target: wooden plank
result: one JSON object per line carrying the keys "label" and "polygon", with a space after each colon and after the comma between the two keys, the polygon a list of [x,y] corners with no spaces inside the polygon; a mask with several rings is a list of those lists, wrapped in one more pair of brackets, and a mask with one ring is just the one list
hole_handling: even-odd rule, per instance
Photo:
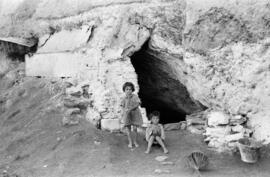
{"label": "wooden plank", "polygon": [[7,37],[9,38],[0,38],[0,41],[13,43],[16,44],[24,46],[31,48],[32,47],[36,44],[36,41],[34,40],[25,39],[21,38]]}

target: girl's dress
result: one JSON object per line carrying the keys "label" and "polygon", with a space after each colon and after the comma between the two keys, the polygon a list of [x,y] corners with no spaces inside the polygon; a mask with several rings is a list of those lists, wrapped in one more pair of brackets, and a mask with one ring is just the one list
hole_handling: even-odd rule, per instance
{"label": "girl's dress", "polygon": [[[134,125],[137,126],[141,126],[143,122],[141,113],[139,109],[139,107],[137,107],[128,114],[124,110],[122,113],[122,121],[125,127],[126,126]],[[133,107],[139,103],[139,104],[141,103],[140,100],[137,95],[133,94],[129,95],[131,96],[126,96],[122,99],[121,104],[122,108],[123,106],[123,110],[129,109],[129,108]]]}

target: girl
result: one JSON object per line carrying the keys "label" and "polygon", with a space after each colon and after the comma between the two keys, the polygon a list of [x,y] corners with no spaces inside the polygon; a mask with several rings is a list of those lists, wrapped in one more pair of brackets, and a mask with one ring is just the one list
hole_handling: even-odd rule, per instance
{"label": "girl", "polygon": [[148,146],[146,151],[145,152],[146,154],[150,153],[151,148],[154,141],[156,141],[160,144],[163,149],[164,153],[168,153],[168,151],[164,143],[165,137],[165,133],[163,127],[159,122],[160,113],[158,111],[154,111],[154,112],[150,114],[151,124],[147,127],[146,132],[146,139],[148,142]]}
{"label": "girl", "polygon": [[131,126],[133,126],[134,135],[133,142],[135,147],[137,147],[139,146],[137,142],[137,127],[141,126],[143,122],[141,113],[139,109],[140,101],[140,100],[137,95],[133,94],[134,90],[135,92],[134,84],[130,82],[126,82],[123,86],[123,88],[122,88],[125,93],[125,97],[123,98],[121,102],[122,112],[122,121],[127,131],[128,141],[128,147],[131,148],[132,148],[132,141],[131,130]]}

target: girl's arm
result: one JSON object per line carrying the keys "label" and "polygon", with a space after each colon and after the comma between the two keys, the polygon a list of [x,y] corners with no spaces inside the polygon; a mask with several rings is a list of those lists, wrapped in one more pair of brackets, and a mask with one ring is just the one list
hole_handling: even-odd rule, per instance
{"label": "girl's arm", "polygon": [[163,127],[160,123],[161,133],[161,137],[164,141],[165,139],[165,132]]}
{"label": "girl's arm", "polygon": [[129,111],[132,111],[136,109],[140,104],[141,103],[138,103],[134,104],[130,109],[129,107]]}
{"label": "girl's arm", "polygon": [[134,103],[131,108],[129,108],[128,112],[129,110],[129,112],[134,110],[138,107],[139,107],[141,102],[140,101],[140,100],[137,95],[133,95],[134,99],[133,97]]}

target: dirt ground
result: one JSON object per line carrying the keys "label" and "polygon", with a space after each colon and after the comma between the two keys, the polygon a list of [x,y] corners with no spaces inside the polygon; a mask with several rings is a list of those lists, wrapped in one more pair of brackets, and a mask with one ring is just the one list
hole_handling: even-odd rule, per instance
{"label": "dirt ground", "polygon": [[[159,162],[155,160],[155,157],[163,155],[162,150],[155,146],[150,154],[145,154],[146,144],[141,133],[139,139],[140,147],[135,149],[129,149],[127,146],[127,139],[125,135],[120,133],[112,133],[99,130],[94,127],[88,122],[82,119],[78,125],[70,126],[63,126],[62,123],[63,114],[57,94],[61,92],[61,87],[58,87],[55,82],[47,81],[36,78],[26,78],[22,81],[14,82],[4,82],[4,79],[0,80],[0,154],[0,176],[9,177],[106,177],[136,176],[187,177],[199,176],[191,170],[185,167],[185,156],[193,151],[198,150],[205,152],[209,157],[211,163],[208,170],[201,172],[201,176],[214,177],[223,177],[227,176],[240,177],[269,177],[270,167],[269,147],[262,150],[262,156],[259,162],[254,164],[246,164],[241,161],[239,154],[218,153],[212,150],[208,149],[201,136],[192,134],[186,131],[170,131],[166,132],[167,137],[166,143],[170,152],[167,161],[171,161],[175,165],[163,165]],[[166,170],[170,173],[163,173],[159,174],[155,173],[155,169]],[[10,175],[4,175],[5,172]]]}
{"label": "dirt ground", "polygon": [[[222,154],[208,149],[206,145],[202,142],[202,137],[191,134],[185,131],[173,131],[167,132],[167,144],[170,151],[167,161],[174,162],[174,165],[161,165],[161,163],[155,160],[155,156],[164,155],[159,147],[154,147],[150,154],[144,154],[146,144],[143,139],[143,135],[140,136],[140,147],[135,149],[128,149],[126,137],[124,134],[104,132],[96,129],[87,123],[82,121],[79,126],[67,127],[61,127],[59,123],[55,120],[57,113],[55,117],[51,117],[49,121],[45,120],[40,122],[40,131],[32,132],[28,135],[14,141],[3,151],[0,152],[1,158],[0,171],[7,170],[9,174],[16,174],[20,177],[73,177],[118,176],[176,176],[181,177],[198,176],[193,171],[185,167],[184,156],[195,150],[200,150],[206,153],[209,157],[211,163],[208,170],[201,172],[201,176],[216,177],[230,176],[239,177],[258,177],[269,176],[270,168],[270,159],[268,153],[265,151],[263,156],[257,164],[246,164],[241,161],[239,154]],[[169,170],[169,173],[157,174],[154,172],[156,169]]]}

